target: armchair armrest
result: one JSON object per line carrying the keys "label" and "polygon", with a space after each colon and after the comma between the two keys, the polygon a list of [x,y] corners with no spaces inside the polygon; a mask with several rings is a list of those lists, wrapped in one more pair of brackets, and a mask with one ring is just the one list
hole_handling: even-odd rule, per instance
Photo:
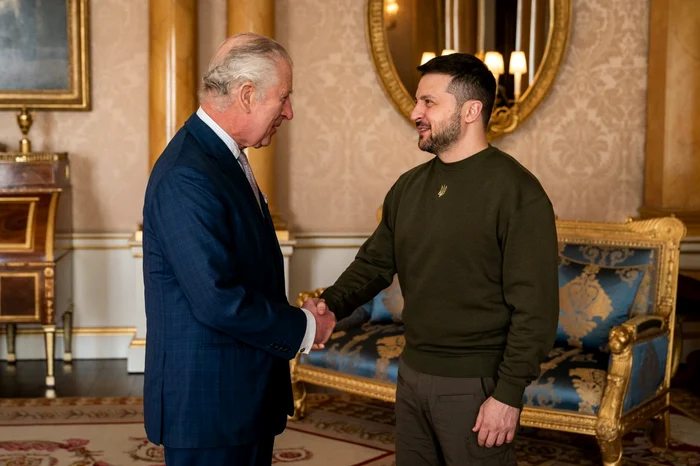
{"label": "armchair armrest", "polygon": [[301,307],[306,300],[312,298],[319,298],[325,289],[326,288],[317,288],[316,290],[310,291],[304,291],[300,292],[298,297],[296,301],[296,306]]}
{"label": "armchair armrest", "polygon": [[609,341],[610,349],[613,354],[621,354],[630,348],[635,343],[650,339],[667,332],[667,322],[664,317],[657,315],[644,315],[633,317],[619,326],[614,327],[609,334]]}

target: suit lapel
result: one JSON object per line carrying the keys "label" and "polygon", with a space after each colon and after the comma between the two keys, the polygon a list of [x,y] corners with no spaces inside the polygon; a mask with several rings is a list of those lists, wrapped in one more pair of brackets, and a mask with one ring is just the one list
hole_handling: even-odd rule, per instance
{"label": "suit lapel", "polygon": [[[249,210],[249,217],[255,217],[254,222],[258,222],[262,242],[265,247],[273,256],[273,270],[274,284],[273,288],[277,291],[281,288],[285,301],[283,258],[268,206],[260,192],[256,193],[260,199],[260,207],[256,201],[254,193],[243,170],[227,146],[210,127],[205,124],[197,115],[193,114],[184,125],[202,146],[207,154],[212,157],[225,175],[230,177],[233,183],[246,199]],[[262,216],[260,210],[262,206]]]}
{"label": "suit lapel", "polygon": [[191,133],[200,143],[205,150],[205,152],[213,158],[223,172],[230,176],[233,182],[246,199],[249,206],[257,218],[261,223],[265,223],[253,191],[243,170],[229,148],[226,145],[211,128],[204,123],[195,113],[186,121],[186,125]]}

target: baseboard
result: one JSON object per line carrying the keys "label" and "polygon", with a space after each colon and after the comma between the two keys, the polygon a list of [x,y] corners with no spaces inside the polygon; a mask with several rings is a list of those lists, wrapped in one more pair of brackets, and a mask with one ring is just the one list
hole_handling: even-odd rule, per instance
{"label": "baseboard", "polygon": [[[128,356],[129,343],[133,340],[137,329],[133,328],[75,328],[72,339],[72,349],[73,359],[122,359]],[[16,337],[16,356],[18,361],[27,360],[45,360],[45,339],[41,328],[34,328],[30,329],[19,327]],[[63,329],[58,329],[55,338],[55,359],[62,360],[64,351]],[[7,360],[7,347],[6,336],[4,332],[0,336],[0,360]]]}

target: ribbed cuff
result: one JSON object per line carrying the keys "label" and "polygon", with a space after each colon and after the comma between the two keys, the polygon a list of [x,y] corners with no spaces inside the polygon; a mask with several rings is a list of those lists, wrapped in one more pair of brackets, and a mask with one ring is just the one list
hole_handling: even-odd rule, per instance
{"label": "ribbed cuff", "polygon": [[327,306],[330,311],[334,313],[338,321],[345,317],[342,312],[342,309],[340,309],[340,301],[337,299],[333,289],[329,287],[321,294],[320,298],[326,301]]}
{"label": "ribbed cuff", "polygon": [[508,405],[519,409],[522,408],[523,400],[523,395],[525,390],[522,386],[513,384],[501,378],[500,378],[492,395],[493,398]]}

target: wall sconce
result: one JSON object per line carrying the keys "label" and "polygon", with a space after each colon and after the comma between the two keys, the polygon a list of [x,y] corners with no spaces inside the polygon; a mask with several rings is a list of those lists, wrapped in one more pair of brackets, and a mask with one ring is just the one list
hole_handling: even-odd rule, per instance
{"label": "wall sconce", "polygon": [[525,53],[522,51],[513,51],[510,56],[509,73],[514,75],[514,96],[516,101],[518,100],[521,94],[521,75],[527,72],[527,63]]}
{"label": "wall sconce", "polygon": [[420,65],[422,66],[423,65],[429,61],[436,57],[435,53],[431,52],[423,52],[421,59]]}
{"label": "wall sconce", "polygon": [[502,54],[498,52],[494,51],[490,51],[485,53],[484,62],[487,67],[493,74],[497,83],[500,75],[504,72],[504,62]]}
{"label": "wall sconce", "polygon": [[395,29],[397,20],[397,15],[399,10],[399,6],[396,0],[386,0],[386,4],[385,9],[387,21],[386,22],[386,30]]}
{"label": "wall sconce", "polygon": [[442,53],[440,54],[443,56],[452,54],[456,53],[456,50],[452,49],[443,49]]}

